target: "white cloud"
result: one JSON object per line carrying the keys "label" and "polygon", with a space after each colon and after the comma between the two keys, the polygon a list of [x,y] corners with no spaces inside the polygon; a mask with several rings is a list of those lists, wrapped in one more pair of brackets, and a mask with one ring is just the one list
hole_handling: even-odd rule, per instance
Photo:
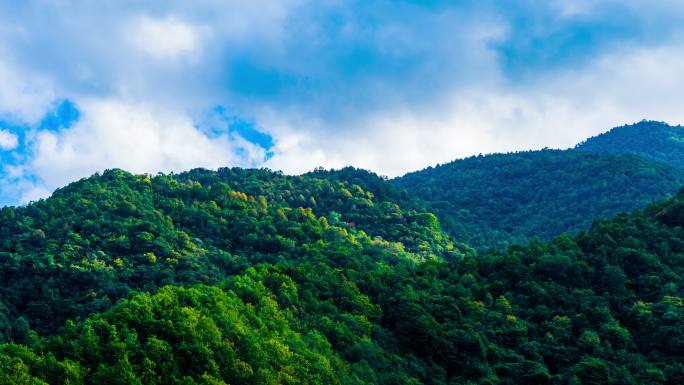
{"label": "white cloud", "polygon": [[[146,173],[182,171],[197,167],[215,168],[228,165],[250,165],[250,162],[262,161],[264,155],[250,147],[241,138],[224,136],[209,138],[198,131],[191,120],[182,114],[148,105],[132,104],[117,100],[90,100],[80,103],[82,118],[71,128],[59,132],[41,131],[34,140],[34,156],[26,167],[25,174],[36,176],[38,183],[23,196],[23,201],[34,199],[66,183],[105,169],[120,168],[136,173]],[[237,158],[236,150],[251,154],[251,159]]]}
{"label": "white cloud", "polygon": [[23,70],[19,70],[17,66],[4,61],[0,55],[0,119],[5,119],[19,123],[34,123],[40,120],[48,109],[55,97],[51,82],[38,74]]}
{"label": "white cloud", "polygon": [[129,27],[125,32],[127,39],[139,49],[157,58],[175,58],[184,55],[195,55],[199,49],[200,42],[200,31],[195,27],[172,16],[169,16],[162,19],[156,19],[146,16],[137,18]]}
{"label": "white cloud", "polygon": [[318,166],[339,168],[347,165],[368,168],[389,176],[399,176],[406,172],[476,154],[545,148],[569,148],[586,138],[620,125],[646,119],[663,120],[673,124],[684,124],[684,100],[679,95],[684,87],[684,43],[650,48],[628,48],[600,56],[583,68],[563,70],[542,75],[524,87],[518,87],[503,81],[454,89],[450,96],[428,108],[416,109],[408,106],[380,111],[358,122],[354,128],[335,126],[330,121],[327,127],[316,121],[307,124],[304,118],[287,123],[287,116],[267,116],[270,122],[282,121],[273,125],[280,134],[274,156],[266,165],[293,173],[301,173]]}
{"label": "white cloud", "polygon": [[5,130],[0,130],[0,150],[11,150],[17,147],[18,143],[18,139],[17,136]]}

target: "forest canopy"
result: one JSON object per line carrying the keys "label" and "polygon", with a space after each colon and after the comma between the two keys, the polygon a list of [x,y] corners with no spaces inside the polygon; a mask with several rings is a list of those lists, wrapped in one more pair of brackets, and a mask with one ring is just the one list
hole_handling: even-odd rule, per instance
{"label": "forest canopy", "polygon": [[681,384],[684,380],[684,195],[596,223],[586,232],[480,254],[447,236],[437,217],[422,209],[422,204],[375,175],[351,169],[292,177],[264,170],[222,169],[218,171],[196,170],[180,174],[148,176],[113,170],[79,181],[57,191],[51,198],[18,208],[0,210],[0,339],[0,384],[596,384]]}
{"label": "forest canopy", "polygon": [[587,230],[595,219],[607,219],[618,213],[640,208],[654,201],[671,197],[684,185],[684,171],[674,166],[629,153],[598,153],[573,150],[541,150],[501,154],[482,155],[468,158],[414,172],[393,180],[392,183],[413,193],[438,215],[445,230],[453,237],[479,249],[496,248],[502,250],[512,244],[524,244],[531,236],[547,240],[564,233],[576,234],[581,230]]}

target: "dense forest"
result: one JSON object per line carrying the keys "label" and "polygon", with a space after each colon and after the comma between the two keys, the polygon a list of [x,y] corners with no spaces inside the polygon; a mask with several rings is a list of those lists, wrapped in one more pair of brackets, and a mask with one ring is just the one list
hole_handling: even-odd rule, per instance
{"label": "dense forest", "polygon": [[588,139],[577,145],[575,149],[579,151],[602,153],[627,153],[636,154],[646,158],[662,162],[671,165],[680,169],[684,169],[684,126],[671,126],[663,122],[651,121],[642,121],[638,123],[614,128],[609,131]]}
{"label": "dense forest", "polygon": [[439,217],[446,231],[456,238],[480,249],[492,248],[503,249],[512,243],[523,244],[532,236],[548,240],[565,232],[574,233],[588,228],[595,218],[609,218],[616,213],[628,211],[644,206],[650,202],[673,196],[684,183],[684,172],[672,166],[630,154],[591,153],[568,150],[542,150],[502,154],[480,155],[411,173],[392,181],[397,187],[407,189],[422,199]]}
{"label": "dense forest", "polygon": [[[583,233],[480,254],[446,234],[436,216],[425,210],[422,203],[383,179],[360,170],[318,171],[296,178],[264,170],[221,169],[217,172],[199,170],[173,175],[145,176],[114,169],[69,185],[46,199],[24,207],[0,209],[0,384],[586,384],[684,384],[684,194],[637,211],[597,222]],[[631,178],[653,178],[645,162],[646,170],[625,168]]]}

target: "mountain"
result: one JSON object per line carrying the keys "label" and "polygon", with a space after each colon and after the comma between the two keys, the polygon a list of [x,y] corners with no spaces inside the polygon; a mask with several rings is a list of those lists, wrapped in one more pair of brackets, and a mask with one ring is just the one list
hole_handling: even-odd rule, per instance
{"label": "mountain", "polygon": [[581,151],[599,153],[626,153],[635,154],[671,165],[680,169],[684,169],[684,126],[671,126],[663,122],[651,121],[642,121],[638,123],[614,128],[607,132],[591,138],[577,145],[574,149]]}
{"label": "mountain", "polygon": [[391,181],[395,186],[406,189],[420,198],[439,216],[444,228],[453,238],[461,240],[477,248],[495,247],[501,249],[512,243],[523,243],[530,237],[550,239],[564,232],[574,233],[588,228],[596,218],[608,218],[617,213],[641,207],[652,201],[673,196],[684,183],[684,172],[678,168],[633,154],[598,153],[569,150],[543,150],[502,154],[482,155],[468,158],[410,173]]}
{"label": "mountain", "polygon": [[351,169],[292,177],[264,170],[221,169],[217,172],[197,169],[183,174],[149,176],[111,170],[61,188],[49,198],[24,207],[0,209],[0,339],[0,384],[381,384],[682,384],[684,375],[684,195],[597,223],[584,233],[477,255],[445,234],[435,216],[420,209],[422,203],[372,173]]}
{"label": "mountain", "polygon": [[[216,283],[226,275],[238,273],[255,264],[304,259],[321,260],[337,253],[336,258],[350,258],[349,253],[362,246],[342,250],[329,250],[329,244],[338,237],[353,237],[356,245],[362,237],[367,245],[385,245],[397,249],[389,258],[452,259],[473,251],[464,245],[454,244],[442,231],[436,217],[429,213],[403,209],[397,204],[376,198],[356,185],[308,177],[291,177],[265,170],[222,169],[217,172],[197,169],[180,175],[159,175],[153,178],[112,170],[72,184],[55,192],[51,198],[21,208],[5,208],[0,211],[0,275],[3,285],[0,290],[0,309],[4,309],[6,324],[0,323],[0,336],[6,339],[29,326],[42,333],[52,333],[66,320],[106,309],[133,290],[154,291],[166,284]],[[379,251],[365,251],[371,256]]]}

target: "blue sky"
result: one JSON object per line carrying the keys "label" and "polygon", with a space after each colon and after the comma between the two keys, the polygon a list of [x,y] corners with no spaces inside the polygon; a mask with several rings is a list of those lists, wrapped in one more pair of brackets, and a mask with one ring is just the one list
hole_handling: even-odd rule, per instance
{"label": "blue sky", "polygon": [[359,166],[391,176],[472,154],[546,147],[568,147],[586,137],[619,125],[647,118],[683,124],[684,54],[684,6],[678,1],[413,1],[263,0],[133,1],[40,0],[0,2],[0,204],[19,204],[41,198],[67,183],[113,166],[148,173],[226,166],[268,167],[294,174],[323,167]]}

